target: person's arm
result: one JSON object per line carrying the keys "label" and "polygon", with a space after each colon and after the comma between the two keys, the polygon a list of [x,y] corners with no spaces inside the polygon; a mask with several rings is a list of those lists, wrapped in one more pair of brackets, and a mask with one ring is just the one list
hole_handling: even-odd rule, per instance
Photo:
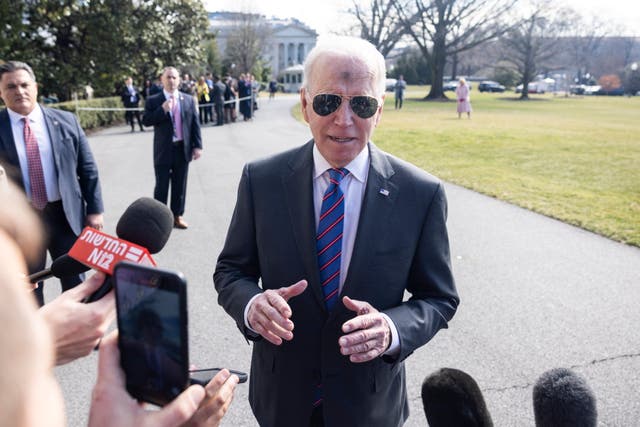
{"label": "person's arm", "polygon": [[[131,397],[126,390],[126,383],[124,373],[120,366],[120,357],[117,345],[117,331],[114,331],[103,339],[101,344],[98,365],[98,377],[93,390],[88,425],[90,427],[172,427],[179,426],[188,421],[196,412],[205,399],[205,389],[199,385],[193,385],[188,388],[169,404],[159,410],[146,410],[144,406]],[[218,410],[212,412],[219,414]],[[226,408],[222,411],[223,415]]]}
{"label": "person's arm", "polygon": [[85,134],[81,127],[79,122],[74,115],[73,119],[75,127],[74,132],[78,139],[77,154],[77,162],[76,171],[82,196],[86,204],[86,210],[87,214],[102,214],[104,211],[104,207],[97,165]]}
{"label": "person's arm", "polygon": [[[366,362],[382,355],[389,362],[402,361],[416,349],[428,341],[442,328],[447,327],[447,322],[453,317],[459,301],[451,269],[448,237],[446,225],[447,203],[441,183],[432,194],[421,230],[416,230],[420,237],[412,261],[405,288],[412,295],[409,300],[380,312],[367,302],[343,298],[345,306],[356,313],[356,317],[344,323],[342,327],[344,334],[339,340],[341,353],[349,356],[352,362]],[[392,321],[399,345],[387,354],[392,338],[390,324],[383,314]]]}
{"label": "person's arm", "polygon": [[105,278],[104,273],[97,272],[83,283],[63,293],[49,303],[40,308],[38,312],[49,326],[53,337],[56,354],[56,364],[60,365],[68,363],[78,358],[88,355],[98,344],[115,317],[115,307],[113,291],[109,293],[100,300],[87,304],[80,301],[90,295],[101,286]]}
{"label": "person's arm", "polygon": [[145,110],[143,116],[143,126],[154,126],[166,121],[172,120],[169,114],[170,105],[170,101],[165,99],[163,93],[161,92],[158,94],[150,97],[145,104]]}

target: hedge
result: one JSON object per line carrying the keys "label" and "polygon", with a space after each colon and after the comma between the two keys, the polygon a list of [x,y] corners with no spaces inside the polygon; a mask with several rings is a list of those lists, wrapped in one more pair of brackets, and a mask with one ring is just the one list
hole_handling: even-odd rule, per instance
{"label": "hedge", "polygon": [[124,118],[124,111],[98,110],[81,110],[76,111],[76,107],[81,108],[122,108],[122,103],[120,97],[109,97],[107,98],[98,98],[86,100],[70,101],[60,103],[50,104],[46,106],[76,113],[78,117],[81,125],[84,130],[97,128],[123,122]]}

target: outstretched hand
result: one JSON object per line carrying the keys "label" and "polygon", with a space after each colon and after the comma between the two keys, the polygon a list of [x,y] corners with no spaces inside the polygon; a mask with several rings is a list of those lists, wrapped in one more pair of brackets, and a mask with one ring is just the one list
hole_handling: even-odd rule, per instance
{"label": "outstretched hand", "polygon": [[93,390],[88,427],[172,427],[180,425],[190,419],[199,407],[205,397],[204,387],[197,385],[190,386],[171,402],[160,410],[147,411],[144,406],[131,397],[126,390],[124,373],[120,366],[120,355],[117,344],[117,331],[113,331],[103,339],[100,348],[98,364],[98,378]]}
{"label": "outstretched hand", "polygon": [[292,310],[288,304],[288,300],[293,297],[300,295],[307,287],[307,280],[302,280],[290,286],[277,289],[271,289],[267,290],[256,298],[251,304],[248,313],[247,319],[250,327],[268,341],[276,345],[282,344],[283,339],[290,341],[293,337],[294,323],[289,319],[292,315]]}
{"label": "outstretched hand", "polygon": [[61,365],[87,355],[96,347],[116,315],[114,295],[112,291],[99,300],[88,304],[82,302],[82,300],[97,290],[105,280],[105,274],[97,271],[83,283],[71,289],[64,292],[49,303],[39,309],[39,313],[51,329],[56,351],[56,364]]}
{"label": "outstretched hand", "polygon": [[391,340],[391,332],[386,320],[381,313],[368,303],[364,301],[354,300],[346,296],[341,299],[346,308],[357,313],[356,317],[346,322],[342,326],[342,331],[346,334],[339,338],[339,343],[341,354],[349,356],[350,362],[359,363],[366,362],[375,359],[384,353],[389,347]]}

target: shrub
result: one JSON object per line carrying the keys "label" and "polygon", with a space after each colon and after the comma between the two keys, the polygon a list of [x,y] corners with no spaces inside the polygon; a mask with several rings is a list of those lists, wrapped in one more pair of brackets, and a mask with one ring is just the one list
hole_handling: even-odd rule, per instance
{"label": "shrub", "polygon": [[97,98],[86,100],[70,101],[48,105],[51,107],[76,113],[83,129],[92,129],[112,125],[112,124],[122,122],[124,118],[124,112],[111,110],[84,110],[81,108],[122,108],[121,98],[117,97],[110,97],[106,98]]}

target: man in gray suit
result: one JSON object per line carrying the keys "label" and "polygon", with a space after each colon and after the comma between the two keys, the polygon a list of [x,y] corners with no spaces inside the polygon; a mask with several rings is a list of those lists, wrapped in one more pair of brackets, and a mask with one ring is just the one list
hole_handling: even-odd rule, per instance
{"label": "man in gray suit", "polygon": [[[76,117],[71,113],[60,110],[41,107],[37,102],[38,90],[35,76],[30,66],[20,61],[10,61],[0,66],[0,96],[7,108],[0,111],[0,160],[12,180],[24,190],[45,223],[48,251],[53,259],[67,253],[85,225],[99,229],[103,227],[103,204],[97,166],[84,133]],[[83,276],[61,278],[62,288],[66,290],[82,282]],[[43,252],[38,262],[30,266],[30,273],[44,269],[47,254]],[[42,285],[35,292],[38,303],[43,304]]]}
{"label": "man in gray suit", "polygon": [[154,126],[154,139],[153,156],[156,181],[154,191],[154,198],[163,203],[167,203],[169,188],[171,183],[171,195],[170,208],[174,215],[174,227],[181,229],[185,229],[189,226],[183,218],[185,206],[188,170],[189,162],[200,157],[202,149],[201,132],[199,119],[194,97],[188,94],[179,92],[180,80],[178,70],[173,67],[166,67],[160,77],[163,84],[163,91],[146,99],[143,120],[144,126]]}
{"label": "man in gray suit", "polygon": [[370,139],[380,119],[385,93],[385,59],[370,43],[351,37],[334,37],[320,41],[305,60],[305,80],[300,96],[304,118],[309,124],[313,139],[301,147],[246,165],[240,181],[237,202],[225,243],[213,275],[219,302],[233,318],[246,338],[254,340],[249,397],[252,409],[261,426],[401,426],[408,416],[404,359],[431,339],[453,317],[459,301],[452,276],[446,220],[447,205],[442,182],[422,170],[378,149]]}

